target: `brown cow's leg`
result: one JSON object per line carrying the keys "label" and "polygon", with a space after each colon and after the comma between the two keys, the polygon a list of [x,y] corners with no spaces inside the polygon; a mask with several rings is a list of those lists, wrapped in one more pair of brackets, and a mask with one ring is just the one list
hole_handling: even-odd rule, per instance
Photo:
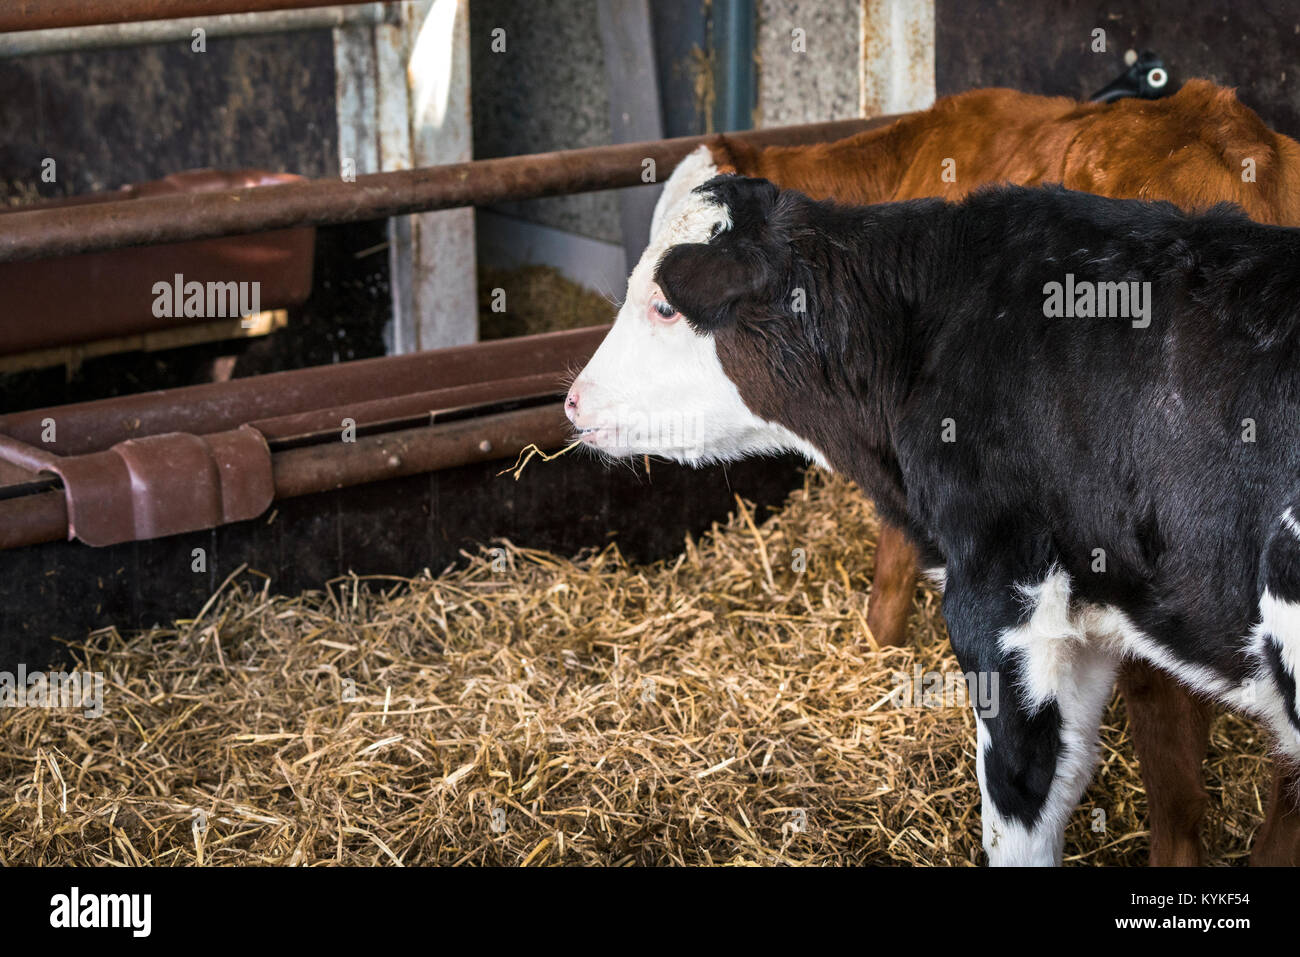
{"label": "brown cow's leg", "polygon": [[917,552],[902,532],[891,525],[882,522],[876,553],[875,569],[866,622],[880,647],[897,646],[906,642],[908,620],[913,603],[917,579]]}
{"label": "brown cow's leg", "polygon": [[1142,661],[1128,661],[1121,669],[1118,682],[1128,710],[1130,730],[1147,796],[1150,827],[1150,864],[1154,866],[1197,866],[1205,860],[1199,831],[1208,803],[1202,768],[1208,746],[1211,711],[1208,704],[1188,691],[1174,679]]}
{"label": "brown cow's leg", "polygon": [[1285,759],[1277,759],[1274,763],[1273,783],[1265,819],[1254,839],[1250,863],[1255,866],[1300,866],[1300,769]]}

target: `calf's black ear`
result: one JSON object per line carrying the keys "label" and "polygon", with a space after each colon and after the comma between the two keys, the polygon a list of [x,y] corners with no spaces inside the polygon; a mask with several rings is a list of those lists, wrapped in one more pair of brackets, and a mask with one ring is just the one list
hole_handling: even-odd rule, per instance
{"label": "calf's black ear", "polygon": [[745,301],[755,299],[766,287],[765,267],[752,250],[737,249],[733,246],[702,243],[686,243],[671,247],[659,261],[654,276],[666,299],[698,332],[710,333],[735,321],[735,308]]}
{"label": "calf's black ear", "polygon": [[726,208],[731,225],[735,232],[745,234],[758,229],[767,221],[777,203],[781,191],[776,185],[765,179],[746,177],[733,174],[723,174],[711,178],[694,191],[709,197],[713,202]]}

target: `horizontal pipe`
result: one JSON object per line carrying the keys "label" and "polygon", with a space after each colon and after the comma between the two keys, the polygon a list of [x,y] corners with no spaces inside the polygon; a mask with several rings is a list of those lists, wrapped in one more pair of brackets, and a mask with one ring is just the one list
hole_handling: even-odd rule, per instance
{"label": "horizontal pipe", "polygon": [[57,456],[47,451],[27,444],[0,433],[0,460],[28,471],[37,472],[47,469],[57,462]]}
{"label": "horizontal pipe", "polygon": [[[565,389],[565,376],[557,371],[508,379],[496,379],[465,385],[373,400],[366,402],[296,413],[249,423],[272,442],[296,441],[309,445],[302,439],[325,435],[335,436],[342,430],[344,419],[350,419],[356,428],[374,427],[398,420],[422,417],[425,425],[445,418],[455,410],[526,399],[557,399]],[[0,445],[0,458],[5,453]]]}
{"label": "horizontal pipe", "polygon": [[120,23],[297,9],[336,5],[358,5],[372,0],[6,0],[0,7],[0,33]]}
{"label": "horizontal pipe", "polygon": [[272,463],[276,500],[513,456],[531,443],[547,451],[561,446],[572,430],[559,401],[550,404],[429,427],[414,428],[358,438],[354,443],[333,442],[274,453]]}
{"label": "horizontal pipe", "polygon": [[609,327],[602,326],[471,344],[400,356],[383,357],[125,396],[0,415],[0,433],[39,449],[47,419],[55,425],[57,442],[45,447],[66,456],[103,450],[128,439],[166,432],[211,433],[236,428],[242,424],[321,410],[343,411],[342,407],[441,388],[450,388],[555,371],[557,378],[566,370],[580,368],[594,351]]}
{"label": "horizontal pipe", "polygon": [[151,21],[25,31],[0,35],[0,58],[13,58],[82,50],[116,48],[183,41],[188,47],[194,29],[202,29],[208,39],[327,29],[350,25],[372,25],[384,22],[384,8],[381,2],[362,6],[334,6],[297,10],[190,18],[182,21]]}
{"label": "horizontal pipe", "polygon": [[[531,443],[548,452],[562,446],[572,431],[559,402],[446,423],[359,437],[355,442],[335,441],[276,452],[271,460],[275,500],[279,500],[488,461],[512,458]],[[65,491],[53,490],[0,499],[0,550],[68,539],[68,517]]]}
{"label": "horizontal pipe", "polygon": [[[657,180],[663,180],[690,151],[714,140],[713,135],[689,137],[492,159],[358,176],[353,183],[334,178],[249,188],[146,197],[91,204],[77,204],[5,214],[0,235],[0,263],[77,254],[130,246],[204,239],[299,226],[317,226],[364,221],[433,210],[641,185],[645,159],[654,159]],[[847,120],[727,134],[758,146],[829,141],[894,121],[894,116],[868,120]]]}
{"label": "horizontal pipe", "polygon": [[65,493],[60,489],[0,500],[0,550],[22,547],[47,542],[67,539],[68,519]]}

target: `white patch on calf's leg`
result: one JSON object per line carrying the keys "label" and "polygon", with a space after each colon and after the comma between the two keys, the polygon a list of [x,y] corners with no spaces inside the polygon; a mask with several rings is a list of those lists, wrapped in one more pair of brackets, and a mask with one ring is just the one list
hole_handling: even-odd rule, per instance
{"label": "white patch on calf's leg", "polygon": [[1029,826],[1003,813],[990,793],[985,770],[986,749],[993,745],[984,723],[977,715],[978,741],[977,771],[983,797],[981,808],[984,844],[991,866],[1053,866],[1061,864],[1065,829],[1092,777],[1098,761],[1100,721],[1113,688],[1117,662],[1100,650],[1088,647],[1075,660],[1076,668],[1071,677],[1071,686],[1056,698],[1061,718],[1056,766],[1047,796],[1033,824]]}
{"label": "white patch on calf's leg", "polygon": [[1261,558],[1263,587],[1259,601],[1259,621],[1249,636],[1249,652],[1256,665],[1256,671],[1250,683],[1253,710],[1269,723],[1283,752],[1293,760],[1300,760],[1300,601],[1300,585],[1296,570],[1300,565],[1300,527],[1292,508],[1287,507],[1279,517],[1279,525],[1270,536]]}
{"label": "white patch on calf's leg", "polygon": [[1003,655],[1015,661],[1022,679],[1009,695],[1031,715],[1054,703],[1060,716],[1055,766],[1047,794],[1031,826],[1002,812],[987,783],[986,751],[995,745],[984,721],[978,717],[979,737],[978,770],[982,794],[982,818],[985,848],[992,865],[1048,866],[1061,863],[1065,828],[1095,770],[1099,751],[1100,719],[1112,692],[1118,661],[1099,642],[1092,640],[1071,606],[1070,581],[1063,571],[1053,568],[1039,585],[1020,588],[1024,600],[1034,603],[1027,622],[1002,632],[998,642]]}
{"label": "white patch on calf's leg", "polygon": [[[1300,728],[1297,724],[1297,717],[1300,713],[1300,631],[1300,604],[1277,598],[1266,586],[1259,602],[1260,622],[1251,634],[1251,653],[1257,663],[1257,670],[1251,686],[1253,711],[1268,722],[1282,750],[1294,760],[1300,760]],[[1275,661],[1290,678],[1289,688],[1279,677]]]}
{"label": "white patch on calf's leg", "polygon": [[1038,585],[1022,585],[1018,588],[1022,601],[1033,610],[1025,623],[1006,630],[999,637],[999,645],[1004,653],[1019,655],[1025,676],[1024,689],[1032,705],[1037,708],[1054,698],[1072,667],[1074,659],[1089,637],[1072,613],[1070,580],[1063,570],[1053,567]]}
{"label": "white patch on calf's leg", "polygon": [[977,734],[976,757],[977,776],[982,796],[981,809],[982,842],[991,866],[1052,866],[1059,861],[1048,844],[1040,839],[1036,840],[1024,824],[1002,814],[990,797],[985,766],[987,754],[993,745],[985,723],[977,714],[976,719]]}

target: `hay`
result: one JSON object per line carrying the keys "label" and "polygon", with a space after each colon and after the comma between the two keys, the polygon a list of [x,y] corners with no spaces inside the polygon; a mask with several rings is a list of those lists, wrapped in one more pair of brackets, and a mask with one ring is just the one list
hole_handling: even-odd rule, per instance
{"label": "hay", "polygon": [[[248,571],[223,586],[198,619],[128,637],[103,630],[75,651],[83,669],[106,672],[105,717],[88,721],[76,712],[24,709],[0,711],[0,864],[968,864],[980,860],[972,721],[966,708],[896,707],[897,671],[954,670],[934,592],[924,591],[913,618],[914,648],[874,651],[864,626],[876,528],[870,505],[840,480],[812,475],[781,512],[762,522],[745,507],[666,563],[633,567],[613,547],[572,560],[502,544],[437,577],[335,581],[328,590],[295,597],[273,595],[265,578]],[[1118,707],[1112,706],[1105,721],[1103,766],[1067,832],[1067,860],[1099,864],[1145,862],[1144,800]],[[1211,861],[1242,857],[1259,822],[1266,769],[1264,735],[1242,718],[1217,721],[1208,768],[1214,804],[1208,833]],[[792,570],[793,548],[806,549],[807,571]],[[1092,831],[1094,807],[1106,811],[1105,833]]]}
{"label": "hay", "polygon": [[[529,265],[511,268],[480,267],[477,278],[479,311],[479,337],[483,340],[499,339],[593,326],[613,322],[618,309],[618,304],[570,279],[553,267],[541,265]],[[493,311],[498,291],[505,293],[505,312]]]}
{"label": "hay", "polygon": [[524,470],[534,457],[538,457],[543,462],[549,462],[562,456],[583,443],[579,440],[555,452],[548,454],[535,444],[531,443],[521,450],[514,465],[495,474],[499,476],[508,473],[512,473],[515,480],[519,480]]}

